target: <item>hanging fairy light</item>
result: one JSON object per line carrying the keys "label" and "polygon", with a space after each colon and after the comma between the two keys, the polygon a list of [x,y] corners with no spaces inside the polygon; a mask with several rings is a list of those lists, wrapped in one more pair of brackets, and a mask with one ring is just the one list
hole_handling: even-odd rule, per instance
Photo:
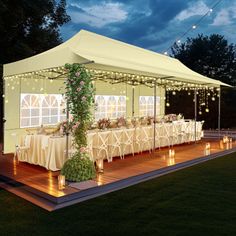
{"label": "hanging fairy light", "polygon": [[[208,114],[209,110],[209,105],[208,107],[209,103],[208,100],[209,96],[207,96],[205,97],[206,103],[206,105],[205,112],[207,112]],[[208,93],[207,92],[207,94],[208,94]]]}
{"label": "hanging fairy light", "polygon": [[166,102],[166,107],[169,107],[170,106],[169,97],[169,90],[166,90],[166,100],[165,98]]}

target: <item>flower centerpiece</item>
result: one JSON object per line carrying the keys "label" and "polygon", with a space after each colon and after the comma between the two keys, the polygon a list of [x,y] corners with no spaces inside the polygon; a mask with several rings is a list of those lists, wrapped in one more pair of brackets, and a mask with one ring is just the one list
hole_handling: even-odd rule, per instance
{"label": "flower centerpiece", "polygon": [[184,119],[183,114],[180,114],[180,112],[177,116],[177,120],[183,120]]}
{"label": "flower centerpiece", "polygon": [[117,125],[118,127],[122,127],[126,126],[126,121],[124,117],[121,117],[117,118]]}
{"label": "flower centerpiece", "polygon": [[154,117],[152,116],[148,116],[147,119],[147,123],[148,125],[152,125],[154,122]]}
{"label": "flower centerpiece", "polygon": [[177,120],[177,118],[176,114],[167,114],[169,115],[165,115],[164,118],[165,122],[172,122]]}
{"label": "flower centerpiece", "polygon": [[98,128],[101,129],[105,129],[109,127],[111,122],[110,123],[110,119],[108,118],[105,118],[98,120],[97,125],[98,123]]}
{"label": "flower centerpiece", "polygon": [[74,146],[77,151],[73,154],[71,158],[66,161],[60,173],[65,176],[67,180],[72,181],[77,181],[77,182],[91,179],[95,178],[96,174],[94,163],[90,159],[88,152],[86,151],[87,143],[87,137],[86,133],[90,123],[92,122],[91,108],[94,103],[94,90],[91,78],[91,76],[82,65],[78,64],[66,64],[65,67],[68,77],[65,83],[66,87],[65,97],[67,100],[68,108],[67,108],[72,116],[71,120],[67,121],[63,123],[64,131],[66,134],[69,130],[74,139]]}

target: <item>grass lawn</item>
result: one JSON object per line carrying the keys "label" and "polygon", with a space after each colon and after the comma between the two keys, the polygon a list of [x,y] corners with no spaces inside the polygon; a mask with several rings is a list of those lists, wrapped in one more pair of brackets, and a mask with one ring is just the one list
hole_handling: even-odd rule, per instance
{"label": "grass lawn", "polygon": [[118,235],[123,236],[136,235],[181,235],[200,236],[205,235],[209,236],[214,235],[236,235],[236,154],[233,154],[217,159],[174,173],[94,199],[59,210],[51,213],[37,207],[28,202],[0,189],[0,236],[21,235],[38,235],[42,236],[47,235],[55,235],[59,236],[66,235]]}

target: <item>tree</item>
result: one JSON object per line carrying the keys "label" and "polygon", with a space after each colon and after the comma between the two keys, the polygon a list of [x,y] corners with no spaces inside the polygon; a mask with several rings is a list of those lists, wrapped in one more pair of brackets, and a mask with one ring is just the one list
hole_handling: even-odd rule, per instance
{"label": "tree", "polygon": [[53,47],[61,43],[62,41],[59,32],[59,27],[70,20],[70,18],[66,13],[65,8],[66,4],[65,0],[60,0],[60,2],[53,0],[10,0],[1,0],[0,17],[0,64],[8,63],[14,61],[40,53]]}
{"label": "tree", "polygon": [[[172,48],[173,56],[178,59],[189,68],[203,75],[232,85],[236,84],[236,68],[235,47],[233,44],[229,44],[223,35],[213,34],[209,36],[203,36],[202,34],[194,38],[188,38],[186,42],[179,45],[175,44]],[[236,118],[236,109],[234,105],[235,98],[235,92],[226,88],[222,88],[222,123],[223,127],[231,127],[235,126],[234,121]],[[217,128],[217,120],[218,106],[217,102],[209,101],[209,108],[210,112],[199,115],[199,119],[202,119],[206,121],[205,127],[210,128]],[[194,115],[193,102],[192,104],[193,99],[190,99],[186,92],[181,93],[177,98],[170,95],[170,100],[172,104],[181,103],[185,109],[183,113],[193,117]],[[178,106],[172,106],[166,110],[168,112],[178,112]]]}
{"label": "tree", "polygon": [[[25,58],[42,52],[56,46],[62,42],[60,35],[59,27],[69,21],[70,19],[66,12],[66,1],[62,0],[58,1],[54,0],[0,0],[0,67],[0,75],[2,79],[2,65],[11,62]],[[0,119],[3,119],[3,104],[4,104],[2,96],[3,92],[3,82],[1,79],[0,84]],[[3,125],[1,120],[0,125],[0,143],[2,143],[3,137]]]}

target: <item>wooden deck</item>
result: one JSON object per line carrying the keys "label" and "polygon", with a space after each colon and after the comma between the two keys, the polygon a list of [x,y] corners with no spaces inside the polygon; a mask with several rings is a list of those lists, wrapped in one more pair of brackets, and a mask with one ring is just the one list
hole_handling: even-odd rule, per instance
{"label": "wooden deck", "polygon": [[[126,156],[124,160],[115,157],[111,163],[104,162],[104,174],[98,174],[95,180],[99,186],[94,188],[87,192],[67,186],[63,191],[58,189],[57,177],[60,172],[51,172],[41,167],[21,162],[14,160],[13,155],[3,155],[0,159],[0,180],[6,184],[11,185],[13,189],[20,188],[28,191],[32,194],[34,194],[55,204],[57,204],[69,201],[75,201],[78,196],[87,197],[91,193],[95,194],[97,188],[105,187],[133,177],[138,176],[168,167],[169,166],[173,166],[193,160],[205,156],[204,151],[206,142],[211,142],[211,154],[219,153],[225,150],[220,149],[219,142],[218,140],[203,140],[196,144],[194,143],[175,146],[175,157],[169,157],[169,149],[167,148],[158,149],[153,153],[144,153],[133,156],[132,155]],[[235,142],[233,142],[233,148],[235,148],[236,146]],[[36,204],[38,203],[33,201],[34,197],[32,197],[32,202]]]}

